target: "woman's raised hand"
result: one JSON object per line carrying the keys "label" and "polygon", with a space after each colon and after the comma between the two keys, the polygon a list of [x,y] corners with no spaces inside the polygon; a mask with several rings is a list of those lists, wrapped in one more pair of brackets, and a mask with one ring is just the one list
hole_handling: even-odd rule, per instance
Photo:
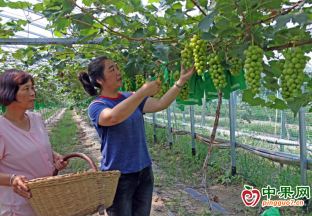
{"label": "woman's raised hand", "polygon": [[26,177],[22,175],[17,175],[13,177],[12,182],[13,191],[20,196],[26,199],[30,199],[31,198],[31,194],[28,189],[24,182],[27,181]]}
{"label": "woman's raised hand", "polygon": [[147,96],[151,96],[156,95],[160,92],[161,86],[161,81],[151,81],[151,79],[150,79],[137,91],[143,91],[141,92]]}
{"label": "woman's raised hand", "polygon": [[181,61],[181,72],[180,76],[179,81],[178,83],[184,85],[185,82],[194,74],[195,70],[196,70],[194,64],[193,67],[191,69],[187,70],[184,67]]}

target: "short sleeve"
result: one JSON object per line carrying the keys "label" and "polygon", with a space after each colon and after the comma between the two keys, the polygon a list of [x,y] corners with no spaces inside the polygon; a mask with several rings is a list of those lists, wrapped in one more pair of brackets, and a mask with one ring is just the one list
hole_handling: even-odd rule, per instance
{"label": "short sleeve", "polygon": [[139,108],[142,113],[143,113],[143,109],[146,102],[146,100],[150,97],[145,97],[141,103],[140,102]]}
{"label": "short sleeve", "polygon": [[96,101],[91,103],[88,109],[89,117],[93,125],[97,128],[98,128],[99,124],[98,126],[98,121],[100,114],[101,113],[103,109],[108,108],[109,108],[105,102],[101,101]]}
{"label": "short sleeve", "polygon": [[[143,113],[143,109],[146,102],[146,100],[150,97],[145,97],[141,103],[138,105],[140,106],[138,106],[141,112],[142,113]],[[127,95],[128,97],[134,94],[136,92],[126,92],[129,94]]]}
{"label": "short sleeve", "polygon": [[4,155],[5,147],[4,141],[2,136],[0,133],[0,161],[2,159]]}

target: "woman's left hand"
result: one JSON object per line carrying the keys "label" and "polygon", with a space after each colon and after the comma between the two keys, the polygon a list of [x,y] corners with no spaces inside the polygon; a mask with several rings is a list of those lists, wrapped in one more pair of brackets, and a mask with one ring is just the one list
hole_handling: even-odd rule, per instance
{"label": "woman's left hand", "polygon": [[67,166],[69,162],[69,160],[65,161],[64,160],[64,156],[61,155],[55,152],[54,155],[54,161],[56,169],[60,171],[67,167]]}
{"label": "woman's left hand", "polygon": [[187,80],[194,74],[195,70],[196,70],[194,64],[193,67],[190,69],[186,70],[183,65],[181,61],[181,72],[178,84],[183,85],[184,85]]}

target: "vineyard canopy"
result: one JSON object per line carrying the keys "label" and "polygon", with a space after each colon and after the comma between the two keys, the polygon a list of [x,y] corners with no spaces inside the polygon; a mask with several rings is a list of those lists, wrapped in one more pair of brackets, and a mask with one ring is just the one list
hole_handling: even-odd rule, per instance
{"label": "vineyard canopy", "polygon": [[[133,77],[138,74],[153,75],[152,71],[157,68],[155,61],[161,61],[169,71],[174,71],[181,60],[181,52],[195,34],[207,44],[206,51],[200,55],[207,56],[214,52],[221,61],[222,68],[228,70],[234,67],[230,60],[237,57],[245,62],[244,52],[252,44],[263,49],[265,62],[262,63],[261,86],[275,93],[280,89],[281,85],[279,81],[282,77],[283,71],[278,64],[284,55],[299,45],[308,57],[312,46],[311,31],[310,33],[312,0],[300,1],[272,0],[222,0],[212,1],[204,0],[168,1],[152,0],[145,1],[135,0],[88,0],[76,1],[68,0],[34,1],[10,1],[0,0],[1,13],[0,38],[1,50],[0,65],[2,70],[14,67],[30,71],[36,77],[40,103],[46,98],[51,98],[53,102],[58,102],[66,98],[85,103],[90,100],[83,90],[76,77],[78,71],[86,71],[88,63],[95,57],[106,55],[115,61],[123,71],[125,77]],[[244,91],[243,100],[254,106],[264,106],[276,109],[284,109],[289,108],[296,114],[300,107],[310,105],[312,93],[312,82],[310,74],[306,71],[303,81],[297,84],[301,86],[305,86],[306,92],[302,94],[294,94],[294,100],[286,102],[280,98],[271,96],[267,102],[249,89]],[[54,42],[42,44],[36,43],[32,45],[17,46],[12,43],[15,38],[24,41],[33,37],[44,39],[62,39],[62,43]]]}

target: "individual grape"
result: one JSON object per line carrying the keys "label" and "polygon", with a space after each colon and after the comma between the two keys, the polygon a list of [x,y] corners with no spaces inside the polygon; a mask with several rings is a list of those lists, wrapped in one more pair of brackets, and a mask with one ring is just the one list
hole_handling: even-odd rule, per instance
{"label": "individual grape", "polygon": [[233,63],[233,65],[231,69],[230,68],[230,73],[234,76],[238,76],[240,74],[243,67],[242,66],[242,60],[237,58],[233,58],[229,61],[232,63]]}
{"label": "individual grape", "polygon": [[261,77],[261,73],[263,70],[262,64],[263,62],[263,50],[257,46],[250,46],[247,48],[249,49],[244,51],[244,54],[246,57],[244,68],[246,69],[246,72],[244,76],[246,80],[247,86],[248,84],[249,89],[251,89],[254,94],[259,94],[260,92],[259,88],[261,87],[261,82],[260,84]]}
{"label": "individual grape", "polygon": [[212,53],[209,55],[208,55],[207,59],[209,63],[209,72],[215,86],[217,90],[221,88],[224,88],[227,84],[225,77],[226,78],[223,67],[221,65],[221,59],[216,54]]}
{"label": "individual grape", "polygon": [[124,77],[125,87],[127,92],[134,91],[134,89],[132,84],[132,80],[131,79],[126,77],[125,79]]}
{"label": "individual grape", "polygon": [[197,35],[194,35],[192,39],[191,40],[190,46],[193,50],[194,62],[196,63],[194,64],[198,75],[200,75],[204,72],[206,71],[207,65],[207,58],[205,54],[206,54],[207,47],[206,42],[205,40],[199,40]]}
{"label": "individual grape", "polygon": [[136,75],[136,85],[137,89],[141,88],[145,83],[145,80],[143,75]]}
{"label": "individual grape", "polygon": [[282,72],[281,81],[281,87],[282,89],[281,94],[285,101],[290,102],[288,101],[293,101],[295,96],[297,96],[302,93],[301,87],[303,81],[304,73],[303,71],[305,67],[308,60],[306,56],[304,56],[304,51],[302,51],[300,47],[296,47],[294,50],[290,50],[285,54],[284,55],[285,59]]}

